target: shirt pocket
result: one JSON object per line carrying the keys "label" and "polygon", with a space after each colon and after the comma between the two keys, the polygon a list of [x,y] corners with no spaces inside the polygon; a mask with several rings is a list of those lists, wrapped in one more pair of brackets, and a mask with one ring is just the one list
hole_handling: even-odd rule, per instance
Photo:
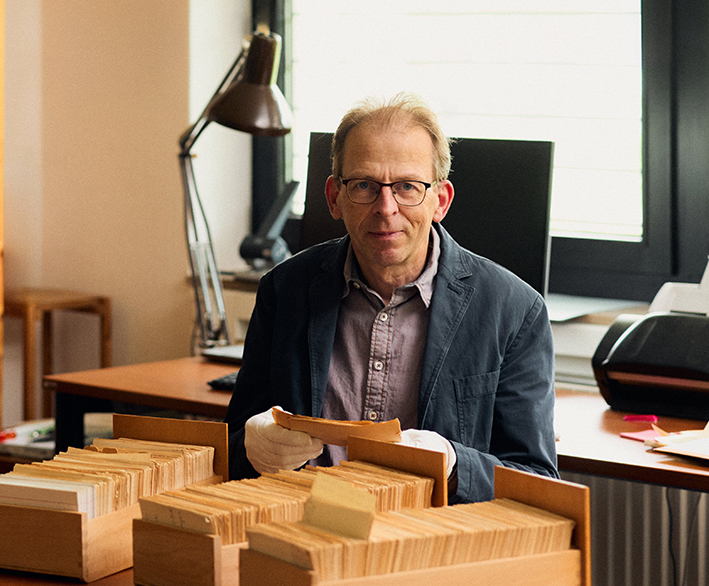
{"label": "shirt pocket", "polygon": [[458,414],[459,432],[462,444],[484,451],[489,450],[494,411],[495,395],[499,378],[499,369],[492,372],[455,379],[454,384]]}

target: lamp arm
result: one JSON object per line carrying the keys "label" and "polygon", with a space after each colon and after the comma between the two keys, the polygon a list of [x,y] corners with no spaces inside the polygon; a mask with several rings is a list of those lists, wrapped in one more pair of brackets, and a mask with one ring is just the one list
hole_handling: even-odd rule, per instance
{"label": "lamp arm", "polygon": [[[255,33],[242,43],[242,49],[198,118],[179,138],[179,159],[184,193],[185,225],[202,347],[229,344],[225,307],[220,276],[216,262],[207,220],[198,193],[194,174],[191,151],[198,138],[211,121],[236,129],[267,136],[280,136],[290,131],[290,112],[280,91],[273,85],[274,73],[277,69],[277,51],[280,46],[280,36]],[[269,219],[272,229],[266,233],[279,233],[287,217],[287,210],[275,210]],[[284,240],[278,236],[269,247],[272,254],[280,257],[288,253]],[[287,196],[292,197],[296,186],[290,186]]]}
{"label": "lamp arm", "polygon": [[189,127],[179,138],[180,150],[181,154],[188,154],[199,136],[209,123],[207,114],[215,99],[242,74],[243,66],[248,52],[249,44],[249,40],[245,40],[240,52],[235,60],[232,64],[221,82],[194,124]]}
{"label": "lamp arm", "polygon": [[200,332],[200,347],[210,347],[216,345],[226,345],[230,343],[221,281],[214,254],[210,232],[194,178],[191,154],[180,153],[179,159],[184,191],[185,225],[197,314],[196,319]]}
{"label": "lamp arm", "polygon": [[221,281],[214,253],[210,231],[194,178],[191,150],[198,138],[210,122],[208,112],[213,102],[241,75],[250,43],[246,39],[239,53],[195,123],[190,126],[179,138],[179,160],[184,196],[185,226],[197,313],[196,320],[199,328],[201,348],[230,343]]}

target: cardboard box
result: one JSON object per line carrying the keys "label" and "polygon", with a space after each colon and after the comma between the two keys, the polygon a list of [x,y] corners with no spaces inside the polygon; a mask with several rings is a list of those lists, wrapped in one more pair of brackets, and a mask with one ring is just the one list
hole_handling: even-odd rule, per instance
{"label": "cardboard box", "polygon": [[[0,505],[0,532],[4,537],[0,542],[0,567],[77,578],[85,582],[90,582],[131,567],[133,563],[133,520],[140,517],[139,503],[87,521],[86,513],[72,512],[6,505]],[[220,423],[114,415],[114,437],[120,437],[200,445],[215,446],[215,476],[207,482],[220,482],[228,477],[227,424]]]}

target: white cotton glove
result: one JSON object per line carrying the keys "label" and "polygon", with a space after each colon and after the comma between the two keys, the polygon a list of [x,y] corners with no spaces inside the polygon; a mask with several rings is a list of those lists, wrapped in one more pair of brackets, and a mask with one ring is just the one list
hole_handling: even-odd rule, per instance
{"label": "white cotton glove", "polygon": [[323,450],[323,442],[317,438],[312,438],[304,432],[290,430],[275,424],[271,408],[248,419],[245,425],[245,438],[244,442],[247,456],[252,465],[260,474],[267,473],[275,473],[281,470],[292,470],[301,466],[311,459],[319,456]]}
{"label": "white cotton glove", "polygon": [[402,430],[400,443],[405,445],[419,448],[431,451],[441,452],[446,454],[447,477],[450,477],[457,460],[456,452],[451,443],[445,438],[439,434],[429,430],[408,429],[403,431]]}

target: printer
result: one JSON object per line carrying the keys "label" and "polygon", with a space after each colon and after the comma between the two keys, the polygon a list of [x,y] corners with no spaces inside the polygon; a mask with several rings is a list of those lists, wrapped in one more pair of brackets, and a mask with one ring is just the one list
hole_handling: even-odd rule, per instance
{"label": "printer", "polygon": [[612,409],[640,413],[709,420],[709,263],[699,284],[665,283],[653,300],[646,315],[623,314],[617,317],[601,341],[592,359],[593,372],[602,395]]}

